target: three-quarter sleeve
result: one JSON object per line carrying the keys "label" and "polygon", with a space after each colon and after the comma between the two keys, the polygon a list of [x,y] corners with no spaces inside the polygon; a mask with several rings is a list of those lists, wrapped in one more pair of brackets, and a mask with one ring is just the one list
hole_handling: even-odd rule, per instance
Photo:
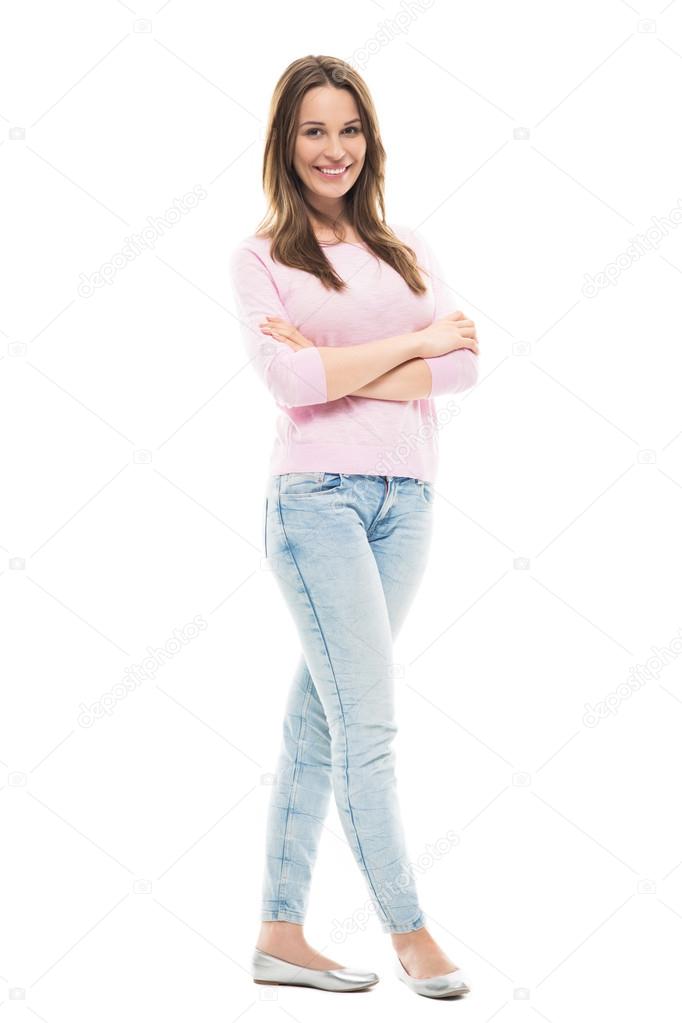
{"label": "three-quarter sleeve", "polygon": [[257,253],[242,243],[231,253],[229,261],[230,280],[240,320],[241,335],[248,355],[258,375],[280,406],[295,407],[327,402],[327,387],[325,369],[319,350],[314,345],[294,351],[286,344],[263,332],[259,325],[269,315],[290,321],[270,271]]}
{"label": "three-quarter sleeve", "polygon": [[[432,386],[428,398],[448,393],[456,393],[469,389],[478,381],[478,355],[469,349],[459,349],[441,356],[424,358],[431,372]],[[416,250],[424,252],[435,300],[434,321],[458,310],[458,305],[453,294],[443,282],[443,274],[439,259],[428,242],[417,231],[412,233],[419,246]]]}

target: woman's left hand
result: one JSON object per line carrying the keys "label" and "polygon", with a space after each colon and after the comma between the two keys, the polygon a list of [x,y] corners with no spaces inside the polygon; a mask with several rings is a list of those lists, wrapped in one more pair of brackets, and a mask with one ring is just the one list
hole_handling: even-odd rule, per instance
{"label": "woman's left hand", "polygon": [[296,327],[284,320],[278,317],[268,315],[265,322],[259,324],[262,331],[272,336],[276,339],[288,345],[292,350],[297,351],[304,347],[310,347],[314,346],[313,342],[303,336]]}

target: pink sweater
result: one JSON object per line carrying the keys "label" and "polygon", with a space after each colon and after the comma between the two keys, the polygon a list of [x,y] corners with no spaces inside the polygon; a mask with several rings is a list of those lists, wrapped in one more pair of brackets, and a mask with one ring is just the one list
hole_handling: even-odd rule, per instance
{"label": "pink sweater", "polygon": [[[316,276],[272,261],[269,240],[255,235],[243,239],[231,253],[229,265],[232,287],[241,323],[242,338],[254,367],[280,409],[268,472],[272,474],[311,471],[406,476],[434,482],[438,466],[438,422],[434,397],[460,392],[477,383],[479,357],[466,348],[425,360],[431,370],[432,388],[428,398],[403,401],[346,396],[328,402],[325,371],[318,347],[356,345],[368,341],[416,331],[458,308],[454,295],[443,282],[439,263],[424,238],[410,228],[391,224],[392,231],[415,250],[419,265],[428,271],[426,294],[416,296],[398,273],[363,246],[351,242],[324,244],[326,255],[348,287],[344,293],[326,290]],[[296,351],[259,330],[267,314],[279,317],[296,326],[315,346]]]}

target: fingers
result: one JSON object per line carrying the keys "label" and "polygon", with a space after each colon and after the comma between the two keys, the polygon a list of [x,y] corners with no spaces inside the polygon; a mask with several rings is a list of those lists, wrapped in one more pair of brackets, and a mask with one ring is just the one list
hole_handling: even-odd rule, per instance
{"label": "fingers", "polygon": [[286,343],[291,347],[297,347],[293,341],[286,337],[286,336],[272,330],[266,330],[264,332],[278,341]]}
{"label": "fingers", "polygon": [[287,328],[291,330],[296,330],[293,324],[279,317],[267,315],[264,323],[270,326],[282,328]]}
{"label": "fingers", "polygon": [[292,340],[283,334],[266,325],[261,325],[262,332],[272,337],[279,342],[286,344],[292,351],[300,351],[300,346],[293,340]]}
{"label": "fingers", "polygon": [[264,321],[263,321],[258,325],[262,327],[281,328],[287,328],[294,329],[292,324],[278,317],[267,315]]}
{"label": "fingers", "polygon": [[458,320],[458,326],[462,323],[472,324],[474,322],[467,317],[465,313],[461,310],[457,310],[444,316],[443,319],[450,320]]}
{"label": "fingers", "polygon": [[473,336],[475,333],[475,326],[474,321],[467,317],[463,311],[459,310],[446,315],[443,319],[455,321],[458,329],[462,336]]}
{"label": "fingers", "polygon": [[266,328],[265,327],[274,329],[278,328],[282,328],[286,326],[292,326],[287,324],[282,320],[277,320],[277,319],[268,317],[265,321],[260,322],[259,325],[262,328]]}
{"label": "fingers", "polygon": [[266,333],[271,333],[273,330],[277,332],[278,337],[293,343],[296,347],[296,350],[306,347],[314,347],[314,342],[303,336],[298,329],[292,324],[278,317],[268,316],[266,321],[259,324],[260,328]]}
{"label": "fingers", "polygon": [[478,345],[476,341],[471,341],[464,345],[461,346],[460,350],[471,350],[474,354],[478,355],[479,353],[478,349]]}
{"label": "fingers", "polygon": [[261,330],[265,333],[275,336],[280,340],[284,338],[288,340],[293,340],[290,335],[293,333],[293,328],[280,322],[278,323],[273,323],[267,324],[263,323],[259,324]]}

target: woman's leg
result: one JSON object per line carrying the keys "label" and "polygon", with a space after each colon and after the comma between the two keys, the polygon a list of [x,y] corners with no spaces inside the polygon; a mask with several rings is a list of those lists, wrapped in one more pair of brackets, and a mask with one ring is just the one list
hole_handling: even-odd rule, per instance
{"label": "woman's leg", "polygon": [[[346,835],[365,878],[384,930],[399,933],[424,926],[407,860],[395,782],[392,740],[394,736],[392,640],[403,622],[424,569],[430,537],[431,510],[423,489],[414,479],[344,476],[341,487],[325,491],[326,483],[288,490],[279,486],[269,495],[268,555],[301,637],[304,654],[291,688],[276,782],[269,811],[262,919],[303,923],[313,865],[332,786]],[[325,474],[329,484],[335,475]]]}
{"label": "woman's leg", "polygon": [[[306,916],[310,886],[324,821],[327,815],[332,792],[331,739],[323,707],[304,658],[300,657],[290,688],[284,718],[280,751],[268,808],[266,831],[266,860],[263,883],[261,921],[281,920],[302,924]],[[370,542],[380,575],[394,641],[398,634],[414,597],[424,568],[428,537],[425,533],[424,521],[405,515],[397,525],[390,516],[374,534]],[[402,556],[396,561],[394,554],[398,543]]]}
{"label": "woman's leg", "polygon": [[261,921],[286,921],[303,924],[307,908],[312,872],[317,855],[323,822],[328,811],[332,790],[331,767],[331,739],[324,711],[305,660],[301,657],[290,688],[283,724],[281,744],[274,782],[269,801],[266,830],[266,857],[262,893]]}

